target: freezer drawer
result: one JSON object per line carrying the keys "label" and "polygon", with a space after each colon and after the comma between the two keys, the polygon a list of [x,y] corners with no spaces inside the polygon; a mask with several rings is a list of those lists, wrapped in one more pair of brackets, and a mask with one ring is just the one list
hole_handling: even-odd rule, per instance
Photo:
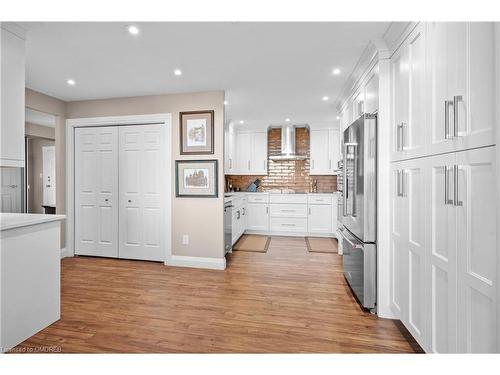
{"label": "freezer drawer", "polygon": [[368,309],[374,310],[376,306],[376,286],[377,282],[376,277],[376,244],[372,243],[364,243],[360,241],[345,228],[340,230],[342,236],[343,258],[343,268],[345,277],[355,295],[362,306]]}

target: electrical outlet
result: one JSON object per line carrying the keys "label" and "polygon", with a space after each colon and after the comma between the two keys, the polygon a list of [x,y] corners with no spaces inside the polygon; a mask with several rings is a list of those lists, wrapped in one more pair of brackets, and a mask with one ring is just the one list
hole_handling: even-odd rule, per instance
{"label": "electrical outlet", "polygon": [[183,235],[182,238],[182,245],[188,245],[189,243],[189,236],[187,235]]}

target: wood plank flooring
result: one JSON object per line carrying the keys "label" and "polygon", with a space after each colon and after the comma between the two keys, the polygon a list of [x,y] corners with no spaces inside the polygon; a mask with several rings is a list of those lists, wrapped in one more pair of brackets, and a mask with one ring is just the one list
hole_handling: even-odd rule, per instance
{"label": "wood plank flooring", "polygon": [[180,352],[203,353],[221,352],[270,353],[296,353],[303,352],[326,353],[410,353],[421,350],[400,324],[374,316],[362,310],[354,299],[342,275],[341,257],[336,254],[308,253],[304,238],[273,237],[267,253],[235,251],[228,258],[228,268],[223,271],[168,267],[158,263],[86,257],[66,258],[62,260],[62,315],[61,319],[16,347],[13,352],[24,352],[34,348],[54,346],[63,352],[84,353],[111,352],[140,353],[173,353]]}

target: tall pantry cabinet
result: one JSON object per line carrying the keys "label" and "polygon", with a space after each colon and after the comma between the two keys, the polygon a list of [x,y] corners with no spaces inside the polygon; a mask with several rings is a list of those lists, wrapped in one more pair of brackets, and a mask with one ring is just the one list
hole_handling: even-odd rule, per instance
{"label": "tall pantry cabinet", "polygon": [[495,155],[495,102],[495,84],[494,27],[492,23],[424,23],[418,24],[391,58],[392,94],[392,119],[391,258],[391,306],[394,312],[424,349],[429,352],[498,352],[497,324],[498,320],[497,282],[498,278],[496,242],[496,208],[494,199],[496,188]]}

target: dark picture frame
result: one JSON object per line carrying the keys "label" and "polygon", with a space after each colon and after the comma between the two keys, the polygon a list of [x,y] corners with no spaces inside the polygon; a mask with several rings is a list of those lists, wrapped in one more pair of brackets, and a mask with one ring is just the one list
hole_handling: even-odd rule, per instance
{"label": "dark picture frame", "polygon": [[[218,198],[218,160],[175,160],[175,189],[176,197],[183,198]],[[203,187],[206,183],[207,188]]]}
{"label": "dark picture frame", "polygon": [[180,155],[193,155],[214,154],[214,110],[203,110],[201,111],[195,111],[179,112],[179,119],[180,143]]}

